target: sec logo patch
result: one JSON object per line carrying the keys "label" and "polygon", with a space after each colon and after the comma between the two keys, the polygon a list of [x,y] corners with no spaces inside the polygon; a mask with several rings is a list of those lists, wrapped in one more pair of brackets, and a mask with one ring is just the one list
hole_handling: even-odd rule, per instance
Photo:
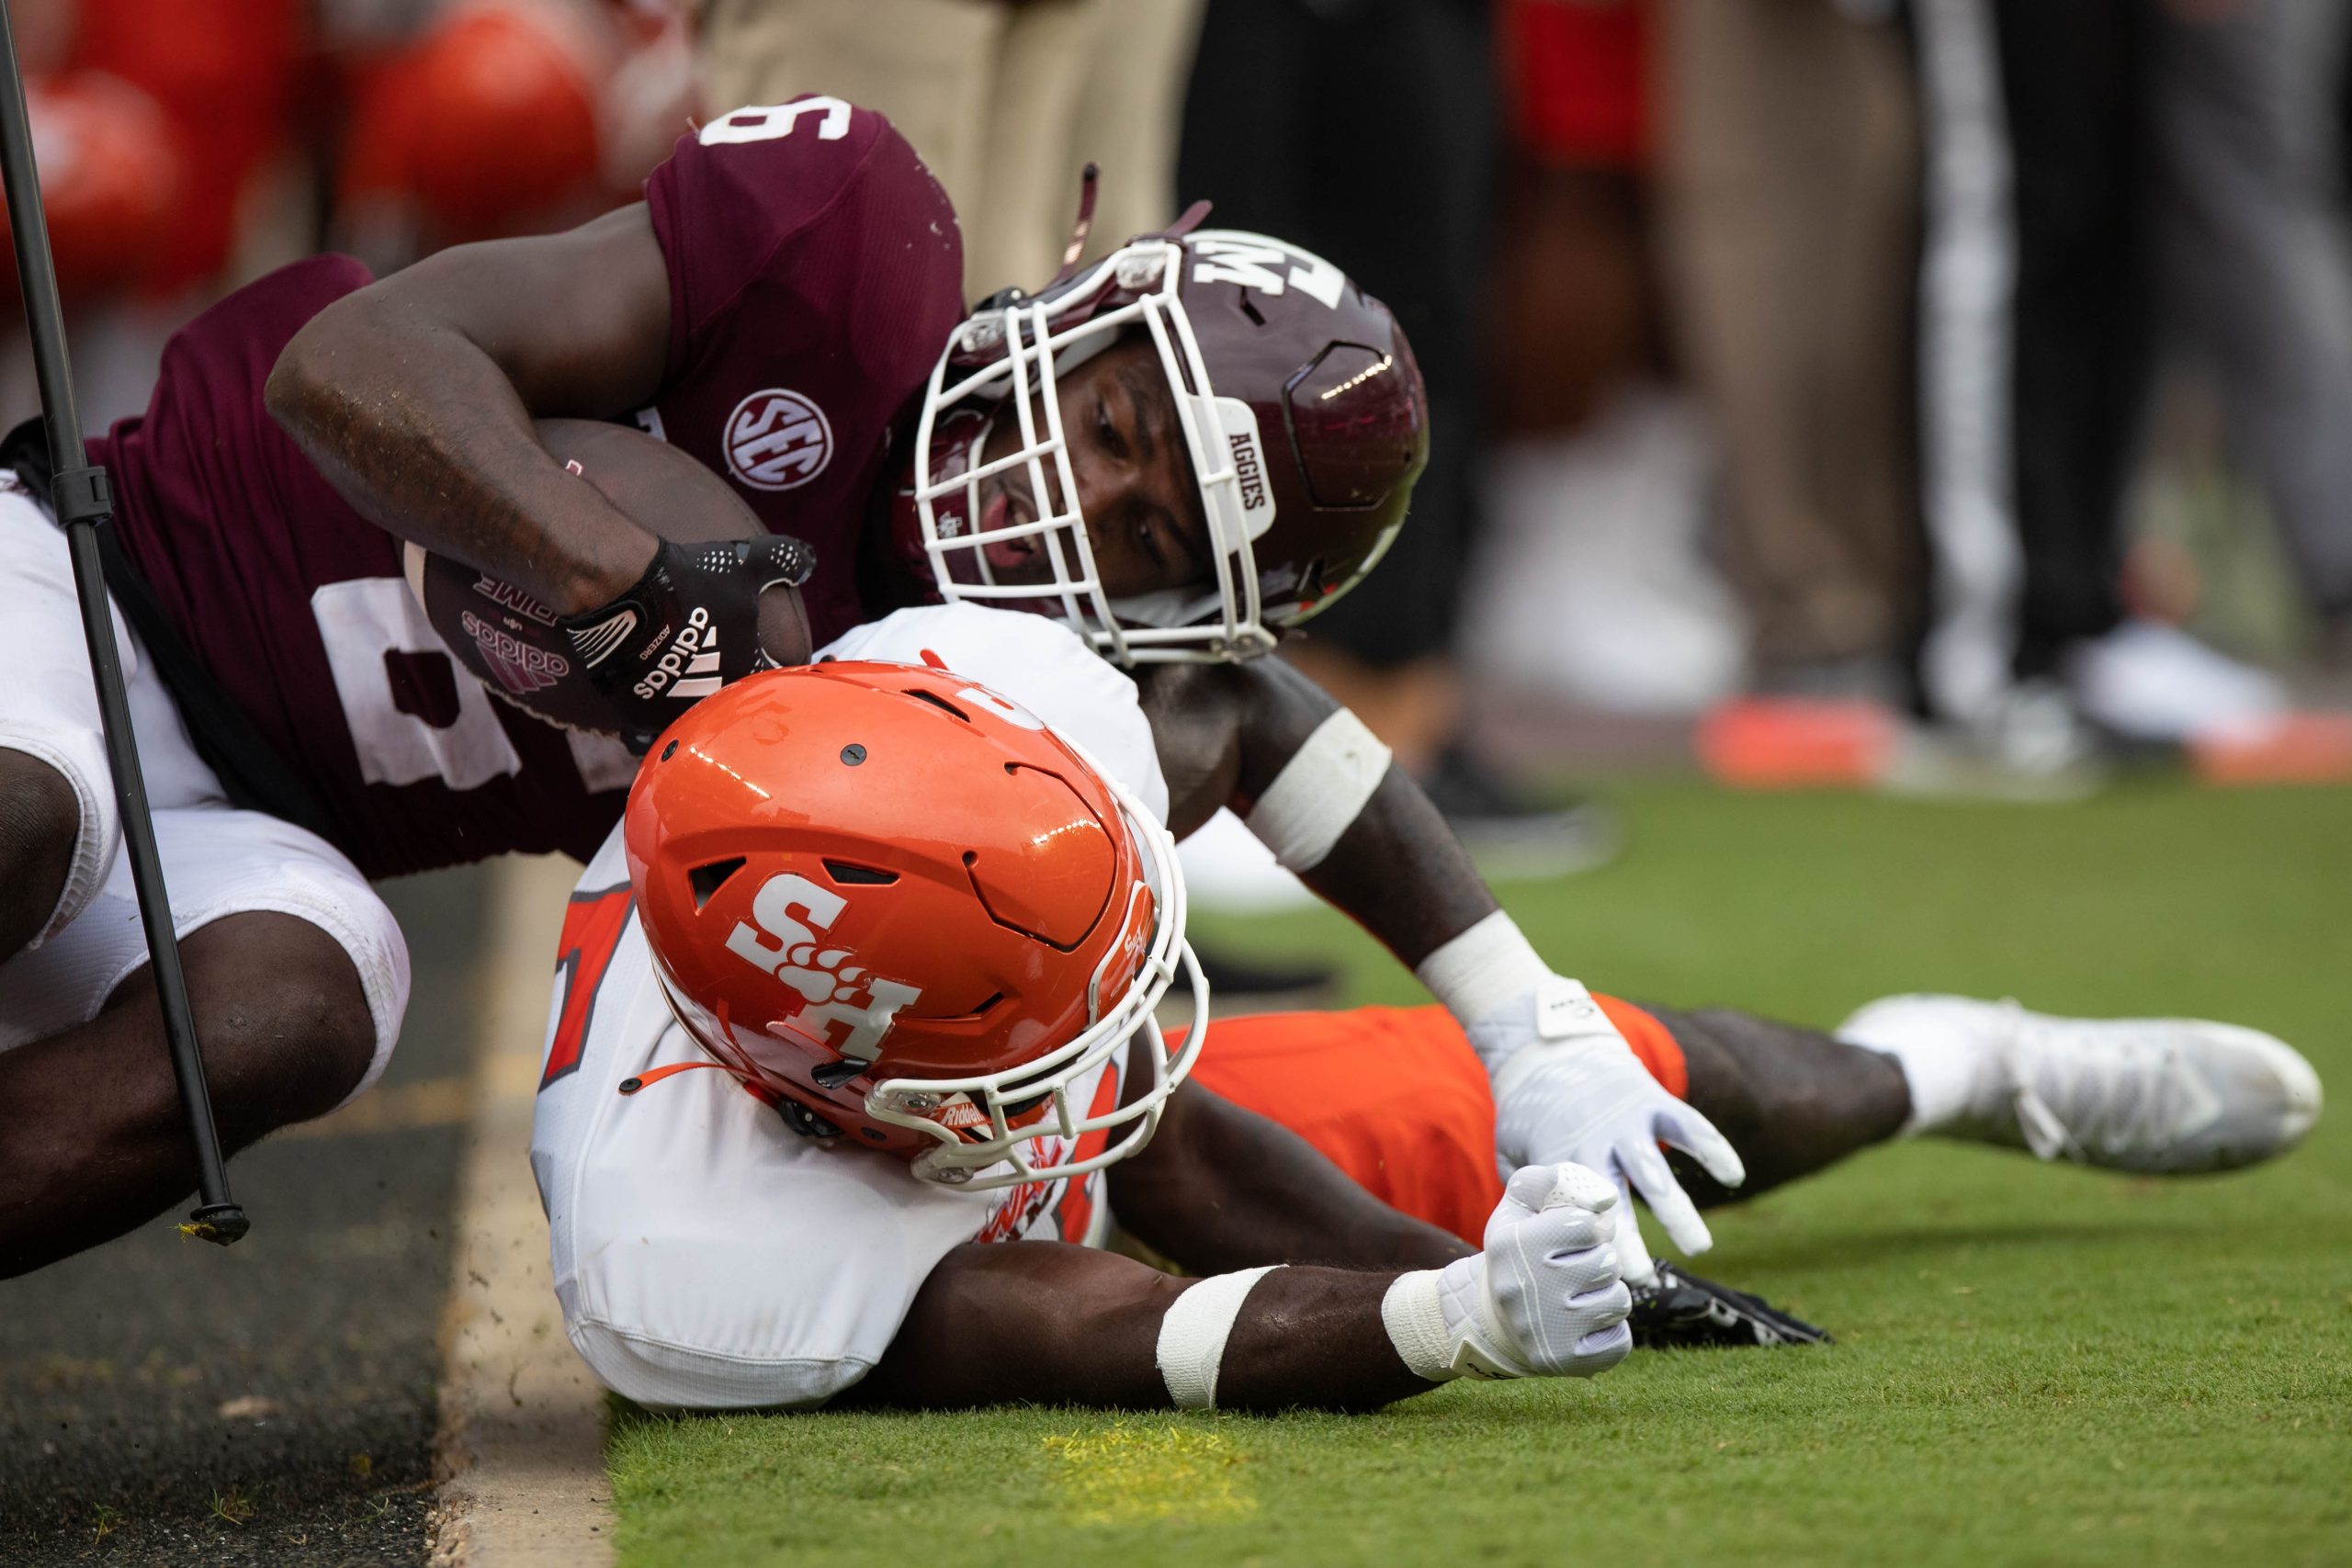
{"label": "sec logo patch", "polygon": [[833,445],[829,421],[817,404],[798,393],[780,388],[763,389],[745,397],[729,414],[724,439],[729,469],[739,482],[757,490],[775,491],[794,489],[818,477],[829,463]]}

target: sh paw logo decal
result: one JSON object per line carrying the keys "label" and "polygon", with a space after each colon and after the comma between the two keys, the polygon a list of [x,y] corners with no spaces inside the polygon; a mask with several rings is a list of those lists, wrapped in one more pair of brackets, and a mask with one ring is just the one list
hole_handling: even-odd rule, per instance
{"label": "sh paw logo decal", "polygon": [[[822,945],[816,933],[831,927],[846,908],[846,898],[796,874],[771,876],[753,898],[751,921],[739,921],[729,935],[728,949],[797,993],[805,1006],[779,1023],[848,1057],[870,1062],[878,1055],[897,1012],[920,998],[921,989],[877,976],[852,962],[855,954],[847,949]],[[848,1026],[847,1039],[834,1040],[835,1025]]]}

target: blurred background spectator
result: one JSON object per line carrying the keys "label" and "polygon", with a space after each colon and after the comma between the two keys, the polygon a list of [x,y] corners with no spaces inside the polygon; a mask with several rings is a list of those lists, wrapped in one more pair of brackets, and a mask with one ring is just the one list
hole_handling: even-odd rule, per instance
{"label": "blurred background spectator", "polygon": [[[388,271],[441,245],[570,226],[628,199],[701,107],[692,52],[683,18],[662,4],[589,5],[569,0],[450,0],[406,18],[381,10],[352,12],[334,41],[345,90],[328,231],[332,243]],[[387,34],[385,24],[401,20],[414,24]]]}
{"label": "blurred background spectator", "polygon": [[2352,655],[2352,280],[2329,209],[2341,162],[2325,140],[2325,97],[2348,34],[2342,6],[2293,6],[2285,0],[2176,0],[2158,8],[2154,46],[2158,111],[2154,130],[2163,175],[2158,209],[2159,300],[2178,352],[2209,386],[2221,409],[2229,444],[2273,515],[2305,599],[2336,663]]}
{"label": "blurred background spectator", "polygon": [[2234,456],[2258,478],[2296,552],[2306,594],[2325,613],[2340,595],[2346,536],[2336,465],[2347,460],[2318,430],[2340,427],[2352,361],[2333,305],[2344,275],[2316,220],[2315,183],[2295,166],[2281,25],[2287,7],[2262,0],[2075,0],[2047,5],[1919,0],[1911,7],[1927,127],[1927,216],[1920,344],[1934,615],[1920,665],[1930,711],[1969,728],[2000,763],[2024,772],[2067,769],[2112,741],[2180,743],[2276,722],[2289,703],[2282,682],[2183,629],[2194,602],[2145,571],[2127,577],[2135,478],[2146,468],[2149,401],[2168,353],[2188,349],[2221,406]]}
{"label": "blurred background spectator", "polygon": [[1508,139],[1487,318],[1494,388],[1484,491],[1491,515],[1472,567],[1464,621],[1468,659],[1481,677],[1571,703],[1632,710],[1686,710],[1706,704],[1738,678],[1743,619],[1708,558],[1711,461],[1696,403],[1675,384],[1667,282],[1661,275],[1653,76],[1660,24],[1647,3],[1567,6],[1515,0],[1499,12]]}
{"label": "blurred background spectator", "polygon": [[[1933,556],[1933,613],[1920,666],[1928,711],[1961,727],[1996,764],[2022,773],[2062,774],[2089,761],[2098,742],[2064,676],[2121,623],[2122,504],[2140,442],[2155,349],[2150,209],[2157,164],[2147,129],[2153,107],[2153,6],[2148,0],[2073,0],[2049,6],[1922,0],[1913,8],[1926,131],[1926,257],[1921,287],[1921,377],[1928,533]],[[2220,657],[2182,637],[2166,646],[2207,671],[2235,673]]]}
{"label": "blurred background spectator", "polygon": [[1430,463],[1416,489],[1411,519],[1376,570],[1283,652],[1378,733],[1474,847],[1532,875],[1551,874],[1592,859],[1604,829],[1591,810],[1538,808],[1501,783],[1466,741],[1459,659],[1464,570],[1480,532],[1479,460],[1487,400],[1485,344],[1498,132],[1496,43],[1490,0],[1208,0],[1184,107],[1177,183],[1182,193],[1213,199],[1212,224],[1272,233],[1334,259],[1397,314],[1428,383],[1434,440]]}
{"label": "blurred background spectator", "polygon": [[1430,461],[1415,491],[1411,520],[1376,570],[1285,654],[1362,715],[1408,767],[1427,776],[1454,737],[1461,696],[1454,661],[1462,569],[1479,529],[1476,453],[1486,388],[1480,338],[1496,152],[1494,40],[1486,0],[1209,0],[1185,105],[1177,187],[1214,201],[1211,224],[1272,233],[1331,257],[1397,313],[1429,386],[1433,440]]}
{"label": "blurred background spectator", "polygon": [[[255,234],[254,214],[281,176],[304,28],[300,0],[22,0],[12,6],[62,294],[77,317],[74,343],[84,412],[95,427],[143,400],[164,336],[209,298],[206,288]],[[0,376],[12,418],[34,407],[28,349],[11,333]],[[277,261],[313,248],[304,234]],[[8,286],[10,317],[17,320],[13,275]]]}
{"label": "blurred background spectator", "polygon": [[[219,295],[287,261],[327,247],[352,251],[386,271],[448,243],[562,227],[630,198],[700,103],[684,18],[658,0],[12,0],[43,187],[74,350],[81,411],[94,429],[144,405],[164,339]],[[0,366],[0,413],[13,421],[37,409],[27,348],[12,334]]]}
{"label": "blurred background spectator", "polygon": [[1664,0],[1658,68],[1666,122],[1661,176],[1668,275],[1676,333],[1723,462],[1719,501],[1724,565],[1747,612],[1748,682],[1760,693],[1903,702],[1907,692],[1901,661],[1918,628],[1921,569],[1908,347],[1917,249],[1918,139],[1907,63],[1898,29],[1821,0],[1725,6],[1704,0]]}
{"label": "blurred background spectator", "polygon": [[1076,213],[1081,167],[1091,159],[1102,172],[1093,253],[1164,224],[1174,215],[1173,173],[1179,107],[1199,23],[1199,0],[699,0],[701,34],[713,105],[775,102],[806,92],[826,93],[884,111],[931,166],[956,206],[965,232],[967,297],[978,299],[1009,286],[1035,289],[1055,274]]}

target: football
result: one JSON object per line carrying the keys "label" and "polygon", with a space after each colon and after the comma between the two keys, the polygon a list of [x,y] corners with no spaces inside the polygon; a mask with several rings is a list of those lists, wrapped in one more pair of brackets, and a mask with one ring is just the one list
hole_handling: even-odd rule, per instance
{"label": "football", "polygon": [[[581,730],[612,734],[620,728],[605,698],[585,673],[551,611],[513,585],[410,543],[404,548],[405,575],[430,624],[457,661],[499,695],[543,719]],[[632,427],[590,421],[556,419],[537,421],[538,438],[549,452],[632,519],[663,538],[683,542],[752,536],[762,531],[758,519],[720,477],[669,444]],[[779,665],[806,662],[811,637],[797,592],[778,586],[762,596],[760,629],[763,645]]]}

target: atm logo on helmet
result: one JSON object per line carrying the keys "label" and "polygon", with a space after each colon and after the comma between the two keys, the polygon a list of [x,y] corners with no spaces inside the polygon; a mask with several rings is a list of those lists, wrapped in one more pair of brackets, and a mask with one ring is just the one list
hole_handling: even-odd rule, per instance
{"label": "atm logo on helmet", "polygon": [[1279,298],[1293,287],[1331,309],[1337,309],[1345,288],[1346,277],[1335,265],[1308,254],[1291,250],[1274,242],[1250,236],[1202,235],[1188,242],[1194,261],[1193,280],[1197,285],[1229,281]]}
{"label": "atm logo on helmet", "polygon": [[[878,1054],[898,1011],[919,999],[921,989],[873,975],[852,962],[854,952],[820,946],[817,932],[829,929],[846,908],[846,898],[794,873],[770,877],[754,897],[750,921],[738,921],[728,937],[727,949],[799,994],[805,1006],[779,1024],[848,1057],[870,1063]],[[835,1025],[848,1026],[846,1039],[833,1039]]]}

